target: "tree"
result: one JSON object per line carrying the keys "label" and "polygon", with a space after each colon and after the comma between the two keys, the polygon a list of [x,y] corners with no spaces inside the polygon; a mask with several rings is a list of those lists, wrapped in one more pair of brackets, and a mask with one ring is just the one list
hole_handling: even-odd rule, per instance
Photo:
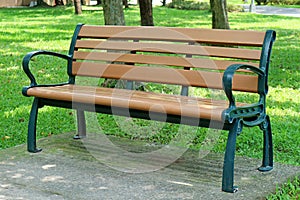
{"label": "tree", "polygon": [[[105,25],[125,25],[125,20],[123,8],[123,0],[103,0],[103,8]],[[101,84],[105,87],[115,87],[118,82],[117,80],[111,79],[107,79]],[[118,83],[122,83],[120,84],[125,85],[125,81],[121,81]]]}
{"label": "tree", "polygon": [[64,5],[64,4],[63,0],[55,0],[55,5]]}
{"label": "tree", "polygon": [[82,11],[81,0],[74,0],[75,12],[75,14],[80,15],[78,14],[82,14]]}
{"label": "tree", "polygon": [[42,5],[43,1],[44,0],[37,0],[37,5]]}
{"label": "tree", "polygon": [[[53,0],[49,1],[43,0],[37,0],[36,3],[36,5],[40,6],[44,6],[48,7],[53,6],[65,5],[66,0]],[[32,2],[34,2],[33,0]]]}
{"label": "tree", "polygon": [[123,9],[123,1],[121,0],[103,0],[103,8],[105,25],[125,25],[125,21]]}
{"label": "tree", "polygon": [[37,0],[36,3],[37,6],[43,6],[48,7],[49,5],[42,0]]}
{"label": "tree", "polygon": [[230,29],[228,20],[227,9],[227,4],[226,0],[210,0],[211,9],[212,13],[212,28],[215,29]]}
{"label": "tree", "polygon": [[141,25],[144,26],[154,26],[153,18],[152,1],[153,0],[139,0],[140,11],[141,21]]}
{"label": "tree", "polygon": [[129,8],[128,0],[123,0],[123,5],[126,7],[124,8]]}

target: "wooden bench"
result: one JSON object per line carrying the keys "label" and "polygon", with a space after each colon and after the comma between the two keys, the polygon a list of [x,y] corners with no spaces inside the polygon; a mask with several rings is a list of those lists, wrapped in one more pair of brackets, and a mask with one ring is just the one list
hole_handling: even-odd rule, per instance
{"label": "wooden bench", "polygon": [[[75,109],[77,114],[78,131],[77,138],[85,137],[86,131],[85,117],[84,112],[88,111],[146,119],[157,120],[181,124],[227,130],[229,131],[223,169],[222,190],[228,192],[234,192],[238,189],[233,185],[236,138],[241,132],[243,126],[251,127],[259,126],[263,132],[264,136],[262,165],[258,170],[263,171],[270,171],[273,167],[272,136],[269,116],[266,113],[266,97],[268,90],[268,71],[272,46],[276,36],[275,32],[271,30],[265,32],[251,31],[199,29],[188,28],[138,27],[108,26],[94,26],[78,24],[76,28],[72,39],[68,55],[61,54],[42,50],[29,53],[23,58],[23,68],[30,80],[30,86],[23,88],[22,93],[26,96],[34,97],[28,128],[28,152],[39,152],[36,143],[36,125],[38,114],[38,109],[44,106],[54,106]],[[30,60],[37,55],[49,55],[67,60],[66,72],[69,78],[67,82],[54,85],[39,85],[29,67]],[[179,94],[167,94],[148,91],[134,90],[136,81],[146,84],[163,84],[176,85],[181,88]],[[108,88],[101,85],[81,85],[74,80],[83,77],[122,80],[127,83],[125,88]],[[199,97],[189,95],[190,91],[203,88],[224,92],[227,98],[219,100],[212,97]],[[258,100],[252,103],[235,101],[235,92],[257,94]]]}

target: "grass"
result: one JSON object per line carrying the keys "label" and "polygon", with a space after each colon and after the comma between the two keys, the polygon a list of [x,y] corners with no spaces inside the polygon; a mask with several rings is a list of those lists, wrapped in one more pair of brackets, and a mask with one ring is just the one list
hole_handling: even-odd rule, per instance
{"label": "grass", "polygon": [[[56,7],[58,8],[0,9],[0,71],[1,75],[0,82],[0,107],[1,111],[0,120],[0,149],[12,147],[26,142],[26,132],[32,98],[26,98],[21,95],[22,86],[30,84],[21,67],[22,58],[29,51],[40,49],[44,49],[63,53],[67,53],[74,28],[77,23],[96,24],[104,24],[102,12],[98,10],[86,11],[80,16],[73,15],[73,7]],[[265,16],[248,13],[229,13],[230,25],[232,29],[257,30],[264,31],[269,28],[277,31],[277,39],[273,50],[269,81],[270,87],[267,111],[271,118],[274,138],[274,161],[294,165],[300,165],[300,129],[299,125],[300,101],[300,86],[299,79],[300,59],[299,55],[300,49],[300,27],[299,18],[279,16]],[[170,9],[155,7],[154,12],[155,26],[177,26],[211,28],[211,13],[207,11],[190,11]],[[38,138],[75,130],[75,120],[72,111],[55,108],[44,107],[40,112],[38,124]],[[262,138],[258,128],[250,129],[245,128],[237,140],[237,154],[257,158],[262,158]],[[54,83],[66,81],[65,70],[65,63],[60,60],[52,61],[46,57],[42,60],[36,59],[36,66],[39,62],[48,63],[41,68],[37,68],[38,80],[42,83]],[[167,143],[174,137],[178,127],[166,124],[159,134],[141,135],[136,135],[126,132],[121,133],[122,137],[138,138],[160,143]],[[109,134],[115,134],[119,132],[114,120],[110,116],[98,115],[102,120],[102,127]],[[135,7],[125,10],[126,25],[139,25],[139,10]],[[277,191],[276,195],[269,199],[280,199],[289,194],[288,190],[295,186],[299,187],[299,179],[296,179]],[[222,134],[212,149],[217,152],[223,152],[225,147],[226,134]],[[190,147],[198,149],[203,138],[203,130],[197,130],[196,136]],[[295,198],[299,197],[299,189],[291,189],[297,194],[292,194]],[[150,124],[148,127],[154,126]]]}
{"label": "grass", "polygon": [[298,200],[300,197],[300,177],[297,177],[293,180],[289,179],[287,183],[284,184],[281,188],[277,187],[276,192],[275,194],[269,196],[268,199],[269,200],[290,200],[288,199],[294,200]]}

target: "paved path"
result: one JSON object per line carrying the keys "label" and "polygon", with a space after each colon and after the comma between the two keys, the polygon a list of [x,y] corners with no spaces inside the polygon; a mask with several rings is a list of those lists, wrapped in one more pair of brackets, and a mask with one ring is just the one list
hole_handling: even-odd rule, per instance
{"label": "paved path", "polygon": [[[87,147],[87,141],[72,140],[72,133],[45,138],[37,143],[44,149],[41,153],[33,154],[26,152],[26,146],[23,145],[0,151],[0,200],[14,200],[19,199],[28,200],[59,200],[63,199],[94,200],[115,200],[174,199],[178,200],[183,199],[207,200],[205,199],[226,200],[261,199],[275,190],[276,186],[286,182],[289,177],[300,175],[300,167],[285,165],[276,163],[273,171],[264,174],[255,169],[261,164],[260,160],[242,157],[236,157],[235,180],[240,190],[234,194],[220,192],[223,160],[223,154],[210,154],[203,158],[199,158],[199,152],[189,151],[172,164],[155,171],[144,173],[127,173],[121,170],[116,170],[108,166],[108,164],[118,164],[120,168],[126,169],[129,163],[132,167],[135,162],[127,163],[122,156],[116,159],[115,150],[108,146],[93,146],[93,151],[106,156],[107,161],[101,162],[93,156]],[[109,137],[110,141],[121,148],[137,152],[153,150],[153,146],[142,143]],[[168,155],[160,154],[150,162],[137,162],[136,167],[151,165],[158,161],[163,161]]]}
{"label": "paved path", "polygon": [[[300,17],[300,9],[296,8],[285,8],[273,6],[255,6],[255,12],[259,14],[272,15],[279,15],[295,17]],[[244,4],[243,6],[246,12],[247,11],[249,10],[249,5]]]}

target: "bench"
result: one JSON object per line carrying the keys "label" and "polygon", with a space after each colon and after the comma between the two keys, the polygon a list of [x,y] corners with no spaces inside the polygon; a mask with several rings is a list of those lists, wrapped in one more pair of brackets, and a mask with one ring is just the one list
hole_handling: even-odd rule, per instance
{"label": "bench", "polygon": [[[219,30],[187,28],[144,27],[106,26],[95,26],[78,24],[73,35],[68,55],[47,51],[40,50],[29,53],[23,59],[23,68],[30,80],[30,85],[23,88],[22,92],[24,96],[34,97],[28,127],[28,152],[39,152],[36,143],[36,126],[38,114],[38,110],[44,106],[51,106],[75,109],[77,114],[77,125],[78,129],[76,138],[86,137],[85,111],[125,116],[136,118],[156,120],[180,124],[226,130],[228,131],[228,136],[224,159],[222,183],[222,190],[226,192],[237,192],[237,187],[233,185],[234,181],[234,161],[237,135],[241,133],[243,126],[250,127],[259,126],[263,133],[263,157],[260,171],[270,171],[273,167],[272,137],[270,119],[266,112],[266,97],[268,90],[268,71],[272,46],[276,36],[275,32],[271,30],[265,32],[234,30]],[[33,57],[39,55],[47,55],[60,58],[67,61],[66,72],[69,78],[66,83],[47,85],[38,84],[35,77],[29,67]],[[170,85],[180,87],[178,94],[172,94],[149,91],[136,90],[135,83]],[[124,88],[105,87],[105,84],[92,85],[80,84],[75,81],[80,77],[105,80],[123,80]],[[225,99],[219,99],[212,97],[202,97],[190,95],[191,91],[204,89],[224,92]],[[251,103],[236,101],[236,96],[241,94],[256,94],[258,99]]]}

